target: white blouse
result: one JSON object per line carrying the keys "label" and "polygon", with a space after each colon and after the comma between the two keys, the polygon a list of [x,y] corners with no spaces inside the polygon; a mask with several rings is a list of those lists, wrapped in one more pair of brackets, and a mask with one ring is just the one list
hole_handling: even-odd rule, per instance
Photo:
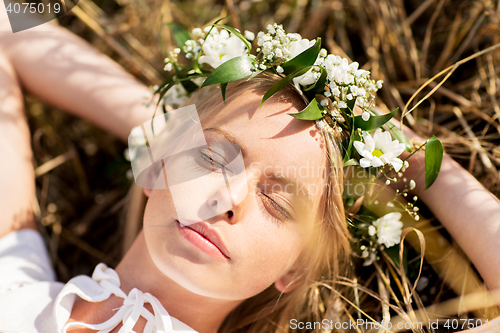
{"label": "white blouse", "polygon": [[[133,332],[133,327],[141,316],[145,318],[147,322],[143,333],[197,333],[193,329],[175,318],[171,317],[156,297],[148,293],[144,293],[136,288],[132,289],[127,295],[120,288],[120,280],[117,272],[102,263],[96,267],[91,277],[81,275],[70,280],[66,285],[54,281],[46,249],[41,236],[33,230],[21,230],[0,238],[0,333],[65,333],[67,329],[75,327],[82,327],[95,330],[99,333],[108,333],[122,323],[119,333]],[[109,298],[112,294],[123,299],[123,304],[110,319],[100,324],[89,324],[77,322],[68,323],[75,300],[79,297],[89,302],[101,302]],[[152,304],[153,314],[143,306],[147,303]]]}

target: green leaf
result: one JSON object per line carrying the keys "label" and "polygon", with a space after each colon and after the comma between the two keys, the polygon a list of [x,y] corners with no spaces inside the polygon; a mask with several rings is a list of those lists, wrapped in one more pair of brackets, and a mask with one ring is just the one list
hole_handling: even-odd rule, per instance
{"label": "green leaf", "polygon": [[350,159],[349,160],[344,162],[343,165],[345,167],[355,165],[359,165],[358,161],[356,159],[352,158]]}
{"label": "green leaf", "polygon": [[151,120],[151,124],[152,134],[155,135],[154,128],[153,124],[154,124],[153,118],[154,120],[156,113],[156,112],[160,103],[165,95],[176,83],[175,81],[170,80],[170,82],[165,86],[167,87],[164,86],[156,91],[155,94],[159,92],[161,88],[161,91],[157,104]]}
{"label": "green leaf", "polygon": [[189,77],[190,76],[189,72],[191,71],[191,68],[187,67],[179,67],[177,63],[173,63],[177,76],[178,80],[182,85],[187,92],[191,93],[198,89],[198,86],[194,83],[193,83]]}
{"label": "green leaf", "polygon": [[247,81],[254,78],[254,77],[263,72],[263,70],[257,69],[259,70],[255,70],[248,78]]}
{"label": "green leaf", "polygon": [[312,66],[308,66],[308,67],[303,68],[296,71],[288,75],[276,83],[266,92],[261,101],[261,103],[260,107],[262,107],[263,103],[284,87],[293,80],[294,77],[300,76],[306,73]]}
{"label": "green leaf", "polygon": [[316,99],[313,99],[307,106],[305,109],[297,113],[291,114],[293,113],[287,113],[297,119],[306,120],[316,120],[321,118],[325,116],[322,112],[322,109]]}
{"label": "green leaf", "polygon": [[224,103],[225,102],[225,98],[227,85],[229,83],[222,83],[220,86],[223,99]]}
{"label": "green leaf", "polygon": [[393,137],[394,138],[396,139],[401,143],[405,144],[405,150],[411,153],[413,149],[413,145],[411,143],[401,130],[395,125],[391,122],[387,122],[386,124],[389,130]]}
{"label": "green leaf", "polygon": [[281,66],[284,70],[284,74],[292,73],[305,67],[314,65],[315,62],[321,49],[321,39],[317,37],[316,43],[311,47],[307,49],[292,59],[288,61],[281,64]]}
{"label": "green leaf", "polygon": [[247,55],[237,57],[233,58],[223,63],[219,66],[209,75],[200,88],[211,85],[216,84],[222,83],[226,83],[244,78],[251,75],[253,72],[252,70],[254,66],[255,60]]}
{"label": "green leaf", "polygon": [[210,35],[211,32],[214,27],[214,25],[218,24],[221,21],[226,19],[227,18],[231,17],[230,15],[225,17],[224,17],[217,20],[212,24],[211,25],[207,25],[207,26],[211,26],[211,27],[208,32],[207,35],[207,36]]}
{"label": "green leaf", "polygon": [[344,156],[343,162],[344,162],[348,161],[351,156],[351,152],[353,145],[354,141],[356,141],[356,137],[355,135],[359,133],[355,130],[354,122],[354,118],[353,121],[353,125],[351,129],[351,134],[349,137],[349,143],[346,152]]}
{"label": "green leaf", "polygon": [[239,32],[235,29],[231,27],[225,25],[219,24],[214,24],[214,26],[216,26],[220,27],[229,31],[240,39],[245,45],[249,53],[251,52],[252,46],[250,42]]}
{"label": "green leaf", "polygon": [[190,80],[185,80],[181,81],[180,81],[185,90],[189,93],[191,93],[198,89],[198,87],[195,83]]}
{"label": "green leaf", "polygon": [[[394,263],[398,269],[400,268],[399,253],[400,250],[398,244],[388,248],[383,249],[388,256]],[[405,271],[408,272],[407,268],[408,262],[408,258],[407,260],[408,255],[407,251],[407,247],[406,246],[403,250],[403,266],[405,267]]]}
{"label": "green leaf", "polygon": [[317,94],[322,94],[325,92],[325,88],[327,76],[327,72],[325,68],[321,67],[320,66],[321,74],[319,78],[314,85],[311,86],[306,89],[303,91],[307,91],[311,90],[312,94],[316,95]]}
{"label": "green leaf", "polygon": [[426,189],[430,187],[438,177],[442,162],[443,154],[443,147],[441,143],[437,137],[433,136],[426,141],[425,155],[425,173]]}
{"label": "green leaf", "polygon": [[398,110],[398,108],[395,109],[395,110],[387,114],[382,115],[378,116],[374,115],[370,115],[370,117],[367,121],[363,121],[362,116],[355,116],[354,119],[354,127],[356,128],[360,128],[365,131],[371,131],[376,129],[382,126],[388,122],[388,121],[394,117]]}
{"label": "green leaf", "polygon": [[169,23],[167,24],[171,31],[175,42],[178,47],[183,51],[183,47],[186,41],[192,39],[192,38],[188,31],[183,27],[175,23]]}
{"label": "green leaf", "polygon": [[347,102],[346,102],[348,110],[349,110],[352,114],[355,106],[356,100],[356,98],[351,99],[353,100],[347,100]]}

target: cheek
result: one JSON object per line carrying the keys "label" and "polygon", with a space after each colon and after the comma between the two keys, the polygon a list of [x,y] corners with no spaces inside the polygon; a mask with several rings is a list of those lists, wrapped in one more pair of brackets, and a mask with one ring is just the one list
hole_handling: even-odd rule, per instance
{"label": "cheek", "polygon": [[237,234],[242,238],[235,238],[232,243],[237,244],[241,244],[238,255],[234,260],[238,260],[240,265],[234,280],[237,284],[247,286],[246,292],[251,296],[255,295],[268,287],[290,270],[304,248],[304,243],[299,233],[293,225],[287,225],[288,222],[281,226],[265,217],[260,213],[250,215],[242,222],[242,232]]}

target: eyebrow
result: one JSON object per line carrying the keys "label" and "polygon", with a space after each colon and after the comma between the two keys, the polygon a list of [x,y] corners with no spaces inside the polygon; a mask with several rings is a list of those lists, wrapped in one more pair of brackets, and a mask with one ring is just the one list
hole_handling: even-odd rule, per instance
{"label": "eyebrow", "polygon": [[206,131],[211,131],[216,132],[225,137],[225,139],[237,145],[241,149],[242,155],[243,157],[247,156],[247,148],[237,139],[231,134],[219,128],[218,128],[212,127],[214,128],[208,128],[203,130]]}
{"label": "eyebrow", "polygon": [[[292,193],[295,197],[302,197],[306,199],[308,204],[312,204],[312,197],[311,193],[307,190],[307,186],[299,181],[291,178],[279,175],[274,174],[267,177],[267,178],[275,181],[286,187],[287,185],[291,185],[294,189]],[[300,192],[299,194],[299,190],[300,188]]]}

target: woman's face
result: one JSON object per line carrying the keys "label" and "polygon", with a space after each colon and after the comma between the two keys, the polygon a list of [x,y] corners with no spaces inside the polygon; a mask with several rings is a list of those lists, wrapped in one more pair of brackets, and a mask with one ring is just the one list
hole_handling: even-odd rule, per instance
{"label": "woman's face", "polygon": [[[204,189],[202,183],[191,182],[183,187],[184,195],[174,203],[170,189],[155,189],[150,193],[144,216],[144,233],[150,257],[161,272],[185,288],[195,293],[210,297],[235,300],[243,300],[259,293],[274,283],[287,283],[294,269],[294,265],[305,246],[314,224],[325,182],[323,175],[325,164],[325,153],[321,137],[313,122],[298,120],[287,114],[300,111],[291,103],[280,101],[275,98],[269,100],[258,110],[262,96],[253,92],[246,92],[222,105],[222,110],[202,121],[206,142],[231,142],[238,145],[242,152],[246,174],[244,184],[231,186],[233,196],[238,198],[237,190],[246,195],[242,201],[228,211],[200,222],[185,226],[180,225],[178,214],[179,210],[188,215],[192,212],[195,221],[201,200],[208,204],[217,204],[217,193],[226,189]],[[205,193],[214,193],[212,198]],[[220,240],[214,240],[215,233]]]}

